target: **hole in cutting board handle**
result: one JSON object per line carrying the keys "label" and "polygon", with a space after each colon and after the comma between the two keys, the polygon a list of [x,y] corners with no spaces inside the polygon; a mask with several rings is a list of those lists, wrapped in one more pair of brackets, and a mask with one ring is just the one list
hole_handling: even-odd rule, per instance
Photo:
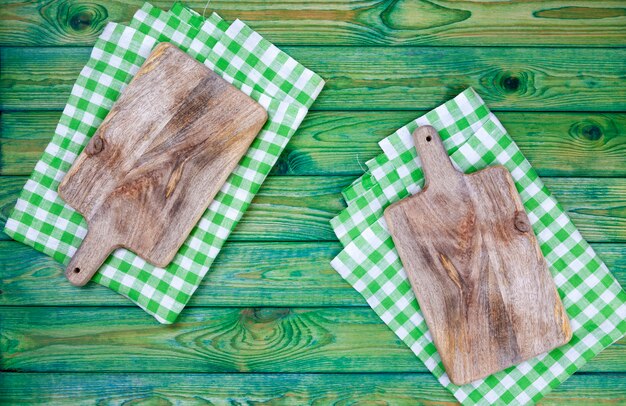
{"label": "hole in cutting board handle", "polygon": [[[417,156],[420,158],[424,175],[424,188],[428,186],[435,179],[454,179],[458,180],[459,173],[454,167],[443,143],[435,128],[429,125],[419,126],[412,134],[412,137],[415,145]],[[431,188],[439,188],[440,180],[431,185]]]}
{"label": "hole in cutting board handle", "polygon": [[100,224],[92,222],[89,226],[91,230],[88,231],[85,237],[70,261],[66,269],[65,275],[74,286],[82,286],[88,283],[89,281],[105,261],[114,249],[118,248],[119,244],[114,243],[110,235],[102,238],[103,234],[98,229],[103,227]]}

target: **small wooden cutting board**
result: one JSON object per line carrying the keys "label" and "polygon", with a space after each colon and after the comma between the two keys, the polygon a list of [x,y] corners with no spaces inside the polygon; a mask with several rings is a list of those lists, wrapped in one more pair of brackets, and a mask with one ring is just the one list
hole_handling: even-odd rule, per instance
{"label": "small wooden cutting board", "polygon": [[161,43],[156,47],[119,98],[99,128],[58,187],[59,196],[84,216],[88,224],[88,233],[67,267],[66,276],[73,285],[85,285],[115,248],[125,247],[157,266],[164,267],[170,262],[266,121],[267,113],[260,105],[210,70],[171,44]]}
{"label": "small wooden cutting board", "polygon": [[414,132],[413,137],[425,176],[425,185],[421,192],[389,206],[385,211],[385,218],[398,252],[447,373],[454,385],[463,385],[534,357],[569,342],[572,334],[569,321],[510,174],[504,166],[494,166],[467,176],[454,168],[434,127],[422,126]]}

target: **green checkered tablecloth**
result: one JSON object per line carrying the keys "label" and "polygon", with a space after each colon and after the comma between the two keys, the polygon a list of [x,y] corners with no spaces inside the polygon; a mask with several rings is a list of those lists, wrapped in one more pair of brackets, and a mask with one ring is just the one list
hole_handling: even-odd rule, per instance
{"label": "green checkered tablecloth", "polygon": [[293,59],[238,20],[229,25],[214,12],[206,19],[178,3],[167,13],[146,3],[134,16],[129,26],[112,23],[108,24],[94,46],[89,60],[77,79],[53,137],[25,186],[6,224],[5,232],[16,240],[26,243],[64,263],[69,261],[87,232],[85,220],[58,197],[56,191],[59,183],[124,89],[156,44],[163,41],[175,44],[261,104],[269,112],[267,122],[190,235],[171,264],[165,268],[156,268],[128,250],[118,249],[106,261],[93,280],[131,299],[162,323],[173,323],[204,277],[225,241],[242,216],[286,145],[324,85],[323,79]]}
{"label": "green checkered tablecloth", "polygon": [[[379,316],[458,400],[465,404],[526,404],[538,401],[601,351],[626,333],[626,294],[602,261],[584,239],[497,119],[472,89],[467,89],[456,97],[403,127],[379,143],[383,153],[368,162],[368,172],[343,191],[348,207],[330,222],[344,248],[332,262],[332,266],[362,295]],[[419,125],[432,124],[439,132],[456,169],[469,173],[497,164],[504,165],[512,175],[571,322],[573,337],[570,343],[523,363],[464,386],[453,386],[446,374],[397,253],[383,217],[383,211],[389,204],[420,191],[424,176],[410,135]]]}

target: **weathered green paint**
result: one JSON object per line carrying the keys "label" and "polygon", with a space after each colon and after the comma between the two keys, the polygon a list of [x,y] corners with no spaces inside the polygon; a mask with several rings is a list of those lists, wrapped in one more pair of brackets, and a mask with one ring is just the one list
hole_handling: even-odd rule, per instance
{"label": "weathered green paint", "polygon": [[[381,0],[368,1],[354,0],[345,1],[333,0],[255,2],[250,0],[228,1],[211,1],[210,8],[229,20],[240,18],[276,44],[371,45],[455,45],[474,46],[478,44],[504,46],[518,45],[535,46],[565,45],[570,46],[626,46],[626,7],[621,0],[599,1],[583,5],[564,0],[509,2],[475,1]],[[6,46],[79,45],[92,45],[107,21],[128,22],[143,0],[120,1],[110,0],[95,2],[72,0],[56,2],[37,2],[4,0],[1,9],[0,44]],[[185,2],[202,13],[206,4],[203,0]],[[156,0],[152,4],[164,9],[171,7],[172,1]]]}
{"label": "weathered green paint", "polygon": [[[47,374],[31,373],[27,374],[7,373],[0,375],[0,386],[7,388],[0,392],[0,403],[16,403],[20,402],[50,404],[68,403],[69,398],[72,405],[93,404],[146,404],[150,405],[173,404],[261,404],[265,405],[336,404],[452,405],[457,404],[451,394],[439,384],[432,375],[423,373],[383,374],[194,374],[187,373],[167,374],[100,373],[95,371],[90,374],[79,374],[65,373]],[[557,405],[586,406],[590,404],[619,405],[626,401],[623,388],[626,374],[581,374],[572,377],[542,400],[540,404],[546,406]]]}
{"label": "weathered green paint", "polygon": [[[295,373],[318,372],[418,372],[427,371],[410,350],[384,324],[371,308],[282,308],[188,308],[182,314],[176,324],[164,327],[136,307],[91,307],[70,308],[48,307],[4,307],[0,308],[2,328],[0,369],[13,371],[62,372],[78,371],[121,372],[278,372]],[[626,339],[605,351],[585,367],[585,371],[626,372]]]}
{"label": "weathered green paint", "polygon": [[[523,152],[542,176],[610,177],[626,175],[626,114],[511,112],[500,112],[498,116]],[[377,142],[425,111],[351,112],[325,112],[309,113],[277,163],[272,173],[276,175],[345,175],[356,176],[362,173],[366,161],[381,152]],[[29,175],[53,134],[60,115],[59,111],[30,111],[26,112],[7,112],[0,117],[0,175]]]}
{"label": "weathered green paint", "polygon": [[[464,48],[405,47],[395,48],[319,47],[286,47],[285,51],[322,76],[327,81],[324,90],[312,108],[316,110],[405,110],[430,109],[454,96],[469,86],[473,86],[493,110],[534,111],[608,111],[621,112],[626,110],[626,48],[490,48],[486,47]],[[3,110],[46,110],[62,108],[66,102],[71,86],[88,57],[90,48],[1,48],[0,55],[2,59],[0,83],[3,93],[0,106]]]}

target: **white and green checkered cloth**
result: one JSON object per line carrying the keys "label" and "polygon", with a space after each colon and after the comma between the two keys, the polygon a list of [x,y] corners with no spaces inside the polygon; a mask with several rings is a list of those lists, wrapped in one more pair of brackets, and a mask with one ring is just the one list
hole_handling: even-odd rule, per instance
{"label": "white and green checkered cloth", "polygon": [[92,279],[131,299],[162,323],[173,323],[204,277],[229,235],[236,225],[324,85],[323,79],[293,59],[238,20],[229,25],[214,13],[205,19],[178,3],[167,13],[146,3],[135,15],[129,26],[109,23],[94,46],[89,60],[76,81],[53,138],[26,184],[6,224],[5,232],[16,240],[26,243],[64,263],[68,262],[79,246],[87,231],[85,220],[57,196],[58,184],[155,45],[160,42],[172,42],[261,104],[269,112],[267,122],[168,267],[158,269],[126,249],[116,249]]}
{"label": "white and green checkered cloth", "polygon": [[[626,331],[626,294],[602,261],[583,238],[564,211],[544,185],[504,128],[472,89],[467,89],[458,96],[405,126],[379,143],[384,153],[368,162],[369,171],[343,191],[349,206],[330,222],[337,236],[345,247],[332,262],[332,266],[363,296],[379,316],[459,401],[465,404],[526,404],[538,401],[606,347],[623,336]],[[470,173],[492,165],[502,164],[511,172],[571,322],[574,337],[568,344],[483,379],[460,387],[452,384],[446,374],[397,253],[383,217],[383,211],[390,204],[419,191],[423,183],[423,175],[411,136],[416,127],[428,124],[434,126],[440,133],[454,165],[463,172]]]}

